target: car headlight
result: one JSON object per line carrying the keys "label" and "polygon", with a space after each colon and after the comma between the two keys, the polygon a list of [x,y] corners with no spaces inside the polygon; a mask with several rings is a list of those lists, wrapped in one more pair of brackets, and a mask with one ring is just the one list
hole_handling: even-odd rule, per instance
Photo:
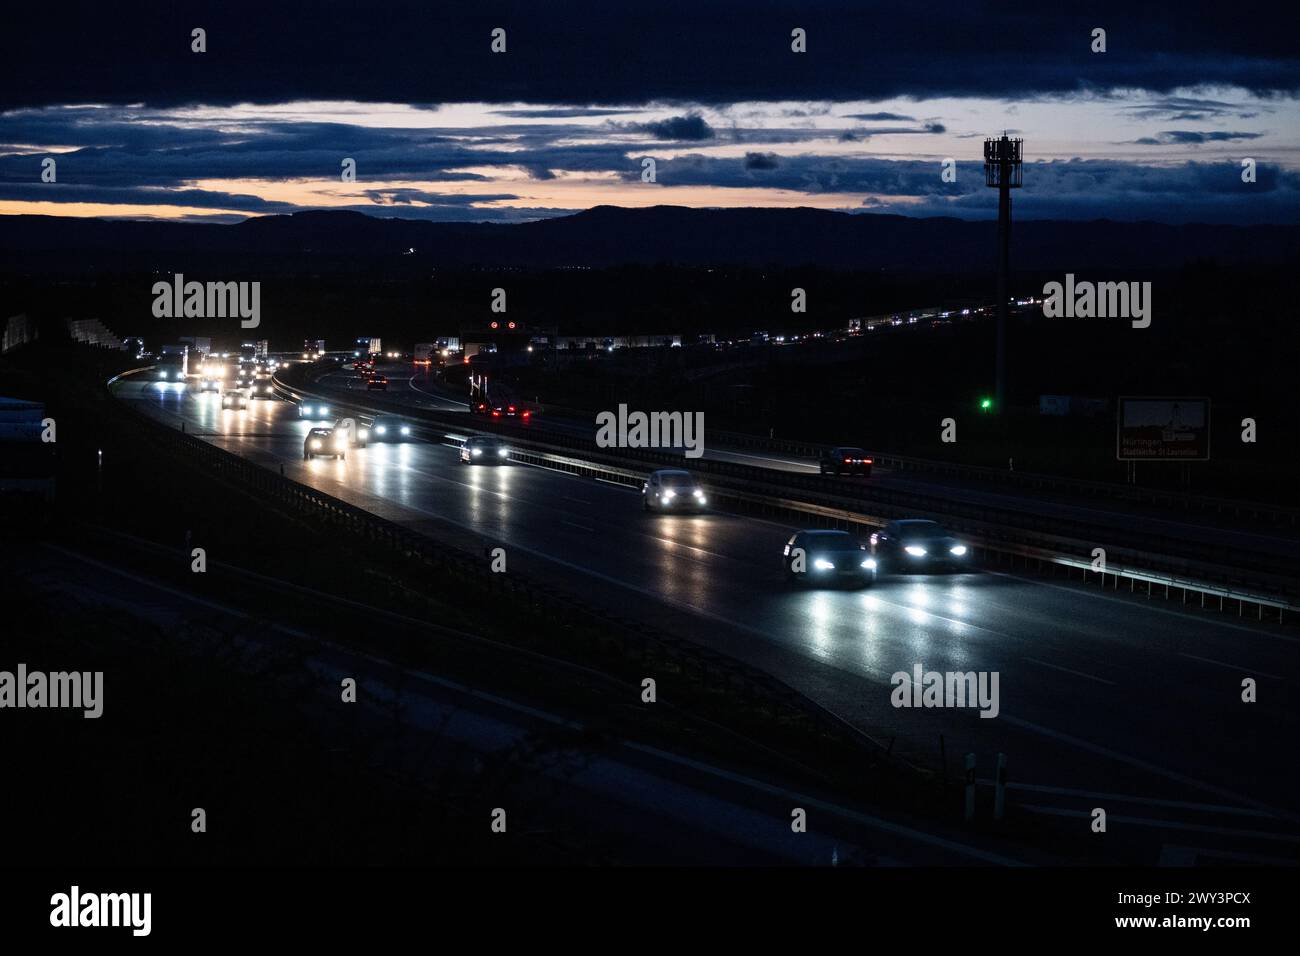
{"label": "car headlight", "polygon": [[378,435],[386,434],[386,426],[377,426],[375,430]]}
{"label": "car headlight", "polygon": [[405,436],[410,434],[410,428],[407,426],[401,426],[400,433]]}
{"label": "car headlight", "polygon": [[304,405],[302,408],[302,412],[309,415],[312,414],[312,407],[308,405]]}
{"label": "car headlight", "polygon": [[704,497],[702,490],[696,489],[693,493],[694,497],[698,499],[703,499]]}
{"label": "car headlight", "polygon": [[320,440],[314,440],[310,443],[310,447],[314,450],[318,450],[321,446]]}
{"label": "car headlight", "polygon": [[478,456],[482,454],[482,450],[478,448],[471,449],[471,454],[474,456]]}
{"label": "car headlight", "polygon": [[501,458],[507,457],[508,453],[508,449],[504,448],[499,448],[497,451],[498,457],[503,457]]}
{"label": "car headlight", "polygon": [[877,565],[875,559],[867,558],[861,562],[861,567],[868,570],[874,570]]}
{"label": "car headlight", "polygon": [[835,566],[834,563],[828,560],[819,558],[819,559],[814,560],[813,564],[815,569],[820,570],[833,570]]}
{"label": "car headlight", "polygon": [[346,448],[346,440],[342,438],[336,438],[334,442],[335,449],[342,449]]}
{"label": "car headlight", "polygon": [[914,557],[922,557],[927,554],[927,550],[923,547],[914,545],[904,547],[905,552]]}
{"label": "car headlight", "polygon": [[329,415],[329,410],[328,406],[321,406],[319,409],[319,414],[324,415]]}
{"label": "car headlight", "polygon": [[950,550],[950,554],[957,556],[964,556],[967,552],[967,548],[963,545],[955,545]]}
{"label": "car headlight", "polygon": [[663,492],[661,497],[665,500],[670,500],[676,496],[676,492],[670,489]]}
{"label": "car headlight", "polygon": [[358,429],[358,441],[364,441],[368,439],[369,435],[368,431],[365,429]]}

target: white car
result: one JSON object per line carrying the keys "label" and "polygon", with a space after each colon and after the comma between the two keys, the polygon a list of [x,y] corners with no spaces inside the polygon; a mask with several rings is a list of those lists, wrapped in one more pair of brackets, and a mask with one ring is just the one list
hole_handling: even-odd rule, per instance
{"label": "white car", "polygon": [[222,393],[221,400],[221,406],[223,410],[229,409],[240,410],[246,409],[248,405],[248,397],[242,389],[228,389]]}
{"label": "white car", "polygon": [[351,448],[365,448],[369,439],[369,428],[352,418],[337,419],[333,427],[334,434],[343,438]]}
{"label": "white car", "polygon": [[689,472],[679,469],[660,469],[651,473],[643,487],[643,510],[678,511],[697,511],[707,507],[707,499],[704,490]]}

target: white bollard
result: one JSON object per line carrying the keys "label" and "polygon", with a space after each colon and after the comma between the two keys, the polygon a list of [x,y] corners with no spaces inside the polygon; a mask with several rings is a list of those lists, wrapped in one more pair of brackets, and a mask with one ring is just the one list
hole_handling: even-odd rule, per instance
{"label": "white bollard", "polygon": [[976,779],[975,773],[976,761],[976,755],[972,752],[965,755],[965,819],[967,823],[973,821],[975,813]]}

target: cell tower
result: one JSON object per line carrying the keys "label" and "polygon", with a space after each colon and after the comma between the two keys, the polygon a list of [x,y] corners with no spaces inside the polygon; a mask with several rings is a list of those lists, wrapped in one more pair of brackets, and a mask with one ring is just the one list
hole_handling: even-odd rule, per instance
{"label": "cell tower", "polygon": [[995,411],[1002,412],[1005,395],[1005,334],[1008,306],[1010,221],[1011,209],[1010,189],[1021,187],[1023,178],[1022,157],[1022,138],[1011,139],[1004,133],[1000,139],[986,139],[984,145],[986,186],[999,189],[999,211],[998,228],[999,258],[997,288],[998,304],[997,322]]}

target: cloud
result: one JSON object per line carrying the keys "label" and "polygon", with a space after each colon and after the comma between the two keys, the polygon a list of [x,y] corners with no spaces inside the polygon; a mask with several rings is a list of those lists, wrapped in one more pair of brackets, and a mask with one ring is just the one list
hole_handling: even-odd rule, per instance
{"label": "cloud", "polygon": [[635,129],[649,134],[660,140],[699,141],[714,138],[715,132],[701,116],[695,114],[687,116],[681,116],[638,125]]}
{"label": "cloud", "polygon": [[[56,17],[42,4],[16,4],[8,12],[0,49],[8,80],[0,89],[0,108],[69,103],[221,104],[329,100],[431,104],[460,102],[561,104],[616,108],[642,104],[723,104],[765,101],[882,101],[899,97],[974,96],[1019,99],[1037,95],[1139,89],[1159,95],[1197,86],[1292,94],[1300,90],[1300,53],[1291,30],[1280,28],[1276,10],[1263,0],[1242,0],[1229,4],[1189,0],[1172,13],[1168,5],[1095,0],[1084,18],[1070,5],[943,2],[932,4],[852,4],[837,0],[712,0],[660,0],[649,17],[640,6],[588,0],[549,4],[518,0],[433,5],[412,0],[378,2],[363,9],[342,0],[286,0],[280,3],[202,0],[182,17],[171,2],[143,0],[127,4],[64,0]],[[1105,23],[1113,52],[1097,56],[1089,50],[1089,29]],[[209,35],[208,53],[192,54],[188,30],[201,19]],[[796,23],[808,31],[809,54],[789,52],[790,28]],[[509,52],[491,53],[491,29],[506,26]],[[990,67],[990,39],[996,39],[996,62]]]}
{"label": "cloud", "polygon": [[1155,137],[1143,137],[1131,142],[1140,145],[1199,145],[1212,142],[1234,142],[1258,139],[1265,135],[1259,132],[1170,130],[1161,132]]}
{"label": "cloud", "polygon": [[873,113],[845,114],[845,118],[866,121],[915,121],[915,118],[911,116],[888,112],[877,112]]}
{"label": "cloud", "polygon": [[778,156],[772,153],[761,153],[751,152],[745,154],[744,164],[744,168],[748,170],[775,170],[780,164]]}

